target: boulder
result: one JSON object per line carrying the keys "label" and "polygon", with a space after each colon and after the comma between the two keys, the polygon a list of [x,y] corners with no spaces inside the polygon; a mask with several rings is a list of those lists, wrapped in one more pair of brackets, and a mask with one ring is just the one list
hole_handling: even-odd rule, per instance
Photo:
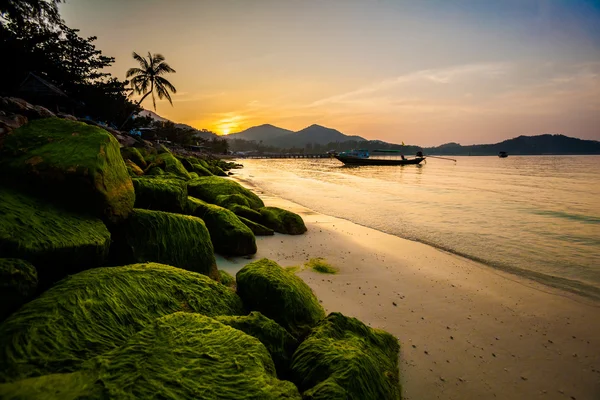
{"label": "boulder", "polygon": [[135,208],[181,213],[186,206],[187,200],[187,183],[179,179],[172,179],[156,177],[150,178],[140,178],[132,179],[136,195]]}
{"label": "boulder", "polygon": [[271,229],[259,224],[255,222],[238,215],[238,219],[248,227],[253,232],[255,236],[270,236],[274,235],[274,231]]}
{"label": "boulder", "polygon": [[60,118],[69,120],[74,121],[78,121],[78,119],[74,116],[70,114],[62,113],[57,113],[56,116]]}
{"label": "boulder", "polygon": [[170,152],[166,151],[156,156],[153,163],[154,165],[162,168],[166,172],[174,175],[188,180],[191,179],[188,172],[177,158]]}
{"label": "boulder", "polygon": [[153,262],[162,263],[206,275],[218,280],[218,274],[211,237],[204,222],[199,218],[193,216],[157,211],[134,209],[130,217],[120,225],[113,230],[113,243],[111,249],[111,257],[116,264],[126,264],[146,262]]}
{"label": "boulder", "polygon": [[243,187],[236,182],[229,179],[213,176],[208,177],[201,177],[189,183],[188,190],[189,195],[216,205],[218,195],[227,195],[238,194],[246,198],[251,208],[258,209],[265,206],[260,198],[251,191]]}
{"label": "boulder", "polygon": [[235,283],[235,277],[234,277],[226,271],[224,270],[219,270],[219,281],[224,285],[231,288],[235,288],[236,284]]}
{"label": "boulder", "polygon": [[97,127],[58,118],[48,118],[30,122],[6,137],[0,151],[0,167],[3,171],[2,178],[24,189],[56,201],[72,209],[78,209],[115,222],[126,218],[133,208],[135,197],[132,183],[121,155],[117,141],[107,132]]}
{"label": "boulder", "polygon": [[107,395],[100,383],[96,382],[98,374],[87,372],[64,373],[47,375],[38,377],[24,379],[14,382],[0,384],[0,398],[8,400],[17,400],[21,399],[34,400],[78,400],[82,399],[91,400],[107,399]]}
{"label": "boulder", "polygon": [[42,106],[33,105],[20,98],[8,97],[0,97],[0,111],[5,111],[3,112],[10,113],[19,114],[25,116],[28,120],[32,120],[46,118],[50,118],[56,115]]}
{"label": "boulder", "polygon": [[144,158],[138,149],[134,147],[123,147],[119,149],[121,154],[124,160],[129,160],[136,164],[139,168],[144,169],[148,166]]}
{"label": "boulder", "polygon": [[325,315],[324,310],[308,285],[297,276],[288,272],[273,261],[266,259],[262,259],[247,265],[236,274],[237,290],[247,309],[257,311],[274,320],[286,329],[295,337],[300,337],[319,322]]}
{"label": "boulder", "polygon": [[38,281],[37,272],[34,266],[28,262],[20,259],[8,258],[0,258],[0,321],[4,320],[7,316],[32,298],[37,289]]}
{"label": "boulder", "polygon": [[142,176],[144,175],[144,171],[136,164],[130,160],[125,160],[125,162],[129,176],[133,178],[137,177]]}
{"label": "boulder", "polygon": [[243,316],[221,316],[215,317],[219,322],[230,326],[258,339],[268,350],[272,358],[276,368],[278,377],[286,380],[289,375],[292,356],[298,346],[298,342],[287,331],[274,321],[266,317],[259,312],[252,311],[249,315]]}
{"label": "boulder", "polygon": [[307,229],[301,217],[295,213],[275,207],[264,207],[258,210],[262,216],[262,224],[272,229],[276,232],[285,234],[296,235],[305,233]]}
{"label": "boulder", "polygon": [[154,165],[152,165],[148,167],[149,168],[145,171],[145,175],[152,176],[160,176],[165,175],[165,173],[163,169]]}
{"label": "boulder", "polygon": [[231,204],[227,207],[231,211],[235,213],[239,217],[243,217],[257,223],[262,224],[262,218],[263,218],[261,213],[248,207],[242,205],[236,204]]}
{"label": "boulder", "polygon": [[41,287],[45,287],[66,275],[102,265],[107,257],[110,244],[111,236],[108,230],[101,220],[90,216],[74,214],[39,199],[0,186],[0,253],[3,257],[24,259],[36,266]]}
{"label": "boulder", "polygon": [[197,159],[190,157],[181,157],[180,160],[182,164],[186,169],[189,173],[195,173],[199,176],[212,176],[213,174]]}
{"label": "boulder", "polygon": [[344,316],[338,313],[332,313],[315,327],[294,354],[291,367],[293,380],[297,385],[304,399],[333,399],[400,400],[401,394],[398,366],[399,345],[397,339],[389,333],[368,327],[357,319]]}
{"label": "boulder", "polygon": [[221,195],[217,196],[215,200],[217,205],[222,206],[220,207],[228,208],[232,205],[237,205],[244,206],[249,208],[250,206],[248,199],[244,196],[238,193],[227,195]]}
{"label": "boulder", "polygon": [[216,252],[226,256],[239,256],[255,254],[257,250],[255,237],[252,231],[238,219],[236,215],[227,209],[214,205],[192,197],[188,197],[188,206],[187,213],[198,217],[202,219],[208,229],[213,246]]}
{"label": "boulder", "polygon": [[[203,275],[164,265],[150,263],[116,267],[97,268],[67,277],[13,314],[0,325],[0,378],[2,382],[62,372],[76,372],[88,360],[122,345],[139,331],[152,325],[157,318],[180,311],[192,312],[210,316],[243,314],[243,307],[240,298],[230,289]],[[143,348],[152,353],[157,350],[154,345]],[[169,347],[170,339],[165,342],[165,352]],[[186,334],[181,340],[192,338]],[[156,368],[160,368],[162,363],[158,361]]]}

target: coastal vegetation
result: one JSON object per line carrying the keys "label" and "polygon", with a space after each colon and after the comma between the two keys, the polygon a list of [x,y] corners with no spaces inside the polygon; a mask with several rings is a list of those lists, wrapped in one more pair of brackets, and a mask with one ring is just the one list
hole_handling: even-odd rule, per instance
{"label": "coastal vegetation", "polygon": [[339,272],[339,268],[333,266],[328,263],[325,259],[319,257],[310,259],[306,264],[305,262],[305,267],[309,268],[314,271],[319,273],[328,274],[336,274]]}

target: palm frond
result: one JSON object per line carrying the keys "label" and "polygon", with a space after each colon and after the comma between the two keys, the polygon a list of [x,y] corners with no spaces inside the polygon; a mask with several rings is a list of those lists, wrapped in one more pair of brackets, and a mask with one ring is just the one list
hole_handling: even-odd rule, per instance
{"label": "palm frond", "polygon": [[142,75],[146,72],[142,69],[138,68],[131,68],[127,71],[126,76],[126,78],[131,78],[129,77]]}
{"label": "palm frond", "polygon": [[170,90],[173,93],[177,93],[177,90],[169,81],[162,77],[157,76],[155,79],[158,88],[160,86],[166,90]]}
{"label": "palm frond", "polygon": [[135,52],[134,51],[132,55],[135,60],[138,61],[144,71],[150,68],[150,66],[145,58],[141,56]]}
{"label": "palm frond", "polygon": [[171,97],[169,93],[164,86],[158,85],[156,87],[156,91],[159,98],[159,99],[166,98],[169,102],[172,106],[173,105]]}
{"label": "palm frond", "polygon": [[155,67],[156,75],[160,75],[166,73],[175,73],[176,71],[165,62],[162,62],[156,66]]}

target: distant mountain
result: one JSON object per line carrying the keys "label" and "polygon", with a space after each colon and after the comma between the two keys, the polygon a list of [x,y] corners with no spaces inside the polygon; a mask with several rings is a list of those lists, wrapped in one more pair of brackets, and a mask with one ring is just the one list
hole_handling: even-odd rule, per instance
{"label": "distant mountain", "polygon": [[[193,136],[205,139],[211,139],[219,136],[207,130],[199,130],[186,124],[178,123],[174,123],[177,128],[186,129],[190,129],[196,131]],[[145,110],[145,109],[136,115],[143,117],[151,117],[154,121],[163,122],[174,122],[165,118],[150,110]]]}
{"label": "distant mountain", "polygon": [[154,121],[165,122],[169,121],[169,120],[160,116],[154,112],[149,110],[143,110],[137,114],[137,116],[144,117],[149,117],[153,119]]}
{"label": "distant mountain", "polygon": [[274,139],[284,136],[293,134],[293,131],[277,127],[270,124],[263,124],[263,125],[251,127],[243,131],[224,136],[225,138],[230,139],[241,139],[250,141],[265,142],[269,142]]}

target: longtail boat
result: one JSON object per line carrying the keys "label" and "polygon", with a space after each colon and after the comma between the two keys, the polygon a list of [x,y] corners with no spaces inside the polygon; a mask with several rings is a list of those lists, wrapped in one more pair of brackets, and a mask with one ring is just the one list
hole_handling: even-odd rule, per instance
{"label": "longtail boat", "polygon": [[400,150],[371,150],[360,149],[356,150],[347,151],[334,155],[337,159],[346,165],[351,165],[355,166],[359,165],[386,166],[416,165],[421,163],[425,158],[422,152],[417,152],[416,156],[412,158],[407,158],[402,155]]}

